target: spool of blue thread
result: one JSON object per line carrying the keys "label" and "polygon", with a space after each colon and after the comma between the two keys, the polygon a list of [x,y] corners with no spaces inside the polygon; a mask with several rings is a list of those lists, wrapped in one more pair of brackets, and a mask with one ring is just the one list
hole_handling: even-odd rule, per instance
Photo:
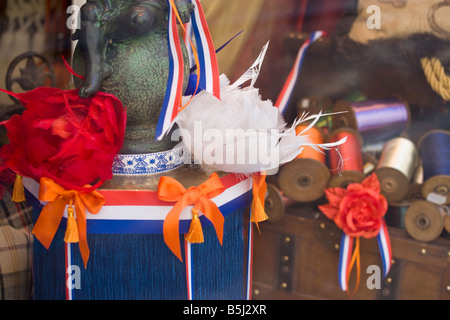
{"label": "spool of blue thread", "polygon": [[409,107],[407,103],[398,98],[393,98],[378,100],[367,100],[355,102],[350,102],[343,100],[338,101],[333,107],[333,112],[338,114],[333,115],[333,129],[344,127],[348,127],[359,132],[363,138],[365,142],[371,142],[387,140],[394,137],[399,136],[409,128],[411,117]]}
{"label": "spool of blue thread", "polygon": [[450,204],[450,131],[442,130],[433,130],[426,133],[419,139],[418,146],[420,155],[422,160],[424,181],[422,189],[422,196],[426,199],[433,195],[438,197],[446,204]]}

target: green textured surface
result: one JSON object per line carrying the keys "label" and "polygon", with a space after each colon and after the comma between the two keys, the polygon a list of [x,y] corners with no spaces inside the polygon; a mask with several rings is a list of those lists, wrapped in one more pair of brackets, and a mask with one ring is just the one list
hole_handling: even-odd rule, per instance
{"label": "green textured surface", "polygon": [[[104,80],[101,91],[112,94],[119,98],[127,109],[127,126],[124,145],[121,154],[135,154],[156,152],[173,148],[168,134],[162,141],[155,141],[155,132],[166,90],[169,71],[169,63],[166,33],[159,30],[145,36],[118,42],[110,42],[107,51],[107,60],[113,67],[113,73],[108,79]],[[84,74],[84,60],[78,48],[74,53],[73,68],[78,74]],[[184,93],[189,77],[189,65],[185,63]],[[183,42],[182,47],[185,60],[187,63],[187,53]],[[81,82],[75,78],[75,85],[79,87]]]}

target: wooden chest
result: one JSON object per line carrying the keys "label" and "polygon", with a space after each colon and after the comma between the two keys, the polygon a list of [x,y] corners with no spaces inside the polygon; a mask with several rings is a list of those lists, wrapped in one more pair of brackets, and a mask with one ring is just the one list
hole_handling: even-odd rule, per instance
{"label": "wooden chest", "polygon": [[[254,247],[253,300],[331,299],[350,299],[346,292],[341,291],[338,281],[339,248],[341,236],[341,231],[313,206],[300,204],[293,207],[288,207],[282,219],[273,223],[267,222],[260,224],[261,234],[255,234]],[[389,227],[393,259],[391,270],[386,278],[380,277],[381,289],[369,289],[367,283],[369,278],[373,273],[368,266],[381,266],[381,259],[376,239],[361,239],[361,275],[359,289],[352,299],[376,300],[387,299],[416,300],[414,299],[450,300],[450,241],[446,236],[429,243],[424,243],[414,240],[402,229]],[[355,285],[356,272],[352,272],[349,287],[352,291]]]}

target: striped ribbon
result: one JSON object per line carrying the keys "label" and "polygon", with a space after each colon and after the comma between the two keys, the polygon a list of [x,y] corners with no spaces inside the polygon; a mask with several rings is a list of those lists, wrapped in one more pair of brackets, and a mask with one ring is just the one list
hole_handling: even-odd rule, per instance
{"label": "striped ribbon", "polygon": [[322,37],[326,35],[326,33],[322,31],[316,31],[310,35],[309,39],[305,41],[298,51],[297,57],[288,77],[275,104],[280,110],[281,114],[285,114],[287,108],[289,104],[291,97],[299,76],[308,47],[317,40]]}
{"label": "striped ribbon", "polygon": [[[246,300],[251,300],[252,286],[253,259],[253,223],[249,221],[248,237],[247,260],[246,290]],[[193,292],[193,288],[195,284],[193,278],[192,271],[192,267],[194,263],[192,252],[192,245],[189,241],[185,241],[185,260],[186,272],[187,288],[187,292],[188,300],[194,300]]]}
{"label": "striped ribbon", "polygon": [[191,40],[194,36],[193,28],[192,25],[192,21],[189,22],[185,24],[185,29],[186,31],[184,35],[184,40],[186,47],[189,59],[189,65],[190,69],[194,67],[196,64],[193,50]]}
{"label": "striped ribbon", "polygon": [[69,277],[70,277],[69,273],[69,269],[72,265],[72,258],[71,260],[72,254],[72,244],[70,243],[65,243],[65,269],[66,275],[65,273],[66,287],[65,285],[66,291],[66,300],[71,301],[73,300],[73,290],[72,286],[69,285]]}
{"label": "striped ribbon", "polygon": [[383,266],[384,273],[384,277],[386,277],[391,267],[392,256],[392,252],[390,240],[388,232],[387,225],[385,221],[383,221],[383,225],[377,237],[378,242]]}
{"label": "striped ribbon", "polygon": [[211,93],[219,99],[220,99],[220,89],[219,70],[217,60],[216,53],[210,32],[206,20],[203,9],[199,0],[188,0],[195,5],[195,9],[191,15],[191,19],[190,24],[191,24],[196,43],[199,61],[198,69],[200,80],[199,87]]}
{"label": "striped ribbon", "polygon": [[[155,191],[107,190],[99,190],[106,199],[105,204],[100,212],[96,215],[86,212],[87,226],[87,232],[95,234],[162,234],[164,219],[174,204],[158,201]],[[234,174],[230,174],[220,179],[226,188],[223,193],[212,199],[219,208],[224,217],[249,203],[251,196],[252,182],[250,178],[242,180]],[[193,264],[191,243],[186,242],[185,246],[188,299],[193,301],[193,287],[192,268]],[[67,272],[72,265],[72,245],[66,242],[65,246],[66,300],[73,300],[73,289],[68,284],[71,273]],[[24,186],[35,199],[29,198],[30,203],[43,206],[47,203],[38,200],[39,190],[39,183],[29,178],[24,178]],[[180,219],[180,233],[188,233],[192,216],[191,212],[192,206],[188,206],[182,213]],[[201,214],[202,225],[208,225],[208,220]],[[67,209],[62,217],[67,220]],[[249,252],[249,262],[253,252]],[[253,237],[250,232],[249,237]]]}
{"label": "striped ribbon", "polygon": [[247,260],[247,280],[246,295],[246,299],[250,301],[252,298],[252,286],[253,264],[253,238],[254,240],[253,231],[253,222],[249,221],[248,232],[248,244],[247,255],[248,253]]}
{"label": "striped ribbon", "polygon": [[182,91],[184,78],[184,63],[180,40],[177,28],[176,8],[172,6],[172,2],[170,0],[166,0],[169,9],[168,22],[168,33],[169,63],[170,61],[169,76],[165,96],[156,131],[156,139],[160,141],[173,124],[173,121],[176,117],[181,106]]}
{"label": "striped ribbon", "polygon": [[[87,233],[106,234],[122,233],[135,234],[162,234],[164,221],[167,215],[172,208],[174,204],[158,200],[156,191],[132,190],[103,190],[98,190],[105,198],[105,203],[101,210],[98,214],[92,214],[86,211],[87,229]],[[249,178],[242,180],[234,174],[229,174],[220,179],[227,190],[211,200],[217,205],[224,217],[249,203],[252,187],[252,180]],[[39,183],[29,178],[24,177],[24,186],[33,197],[30,201],[35,201],[37,206],[42,206],[47,203],[38,200],[39,196]],[[180,216],[180,233],[184,234],[188,232],[192,218],[192,206],[188,206],[182,212]],[[210,225],[209,220],[201,214],[200,219],[203,225]],[[68,216],[66,209],[62,217],[66,220]]]}
{"label": "striped ribbon", "polygon": [[[351,237],[344,233],[343,232],[341,239],[338,275],[339,279],[339,283],[342,291],[347,291],[349,290],[348,286],[351,268],[351,261],[353,254],[353,247],[355,238]],[[391,267],[392,253],[390,240],[386,223],[384,220],[383,224],[377,237],[378,242],[380,251],[383,268],[384,277],[386,277],[389,272]]]}
{"label": "striped ribbon", "polygon": [[192,244],[188,241],[185,240],[185,260],[186,270],[187,288],[187,292],[188,300],[194,300],[193,295],[193,289],[192,291],[193,286],[192,267],[193,263],[192,250]]}
{"label": "striped ribbon", "polygon": [[[188,52],[190,52],[190,61],[194,56],[197,61],[197,65],[199,77],[197,86],[211,93],[220,99],[220,87],[219,72],[216,54],[211,36],[202,7],[199,0],[188,0],[196,7],[191,15],[191,21],[186,25],[181,25],[184,31],[185,35],[184,39],[188,47]],[[161,140],[173,124],[174,120],[181,109],[187,107],[181,104],[183,94],[184,70],[184,61],[177,26],[177,19],[181,22],[177,9],[173,0],[166,0],[169,9],[168,24],[168,38],[169,58],[170,64],[167,88],[156,131],[156,139]],[[192,48],[193,43],[190,39],[191,27],[195,38],[197,49]],[[191,60],[190,65],[194,64]]]}
{"label": "striped ribbon", "polygon": [[339,283],[342,291],[347,291],[348,287],[348,272],[350,264],[351,257],[353,252],[353,238],[344,233],[343,232],[341,239],[340,251],[339,264]]}

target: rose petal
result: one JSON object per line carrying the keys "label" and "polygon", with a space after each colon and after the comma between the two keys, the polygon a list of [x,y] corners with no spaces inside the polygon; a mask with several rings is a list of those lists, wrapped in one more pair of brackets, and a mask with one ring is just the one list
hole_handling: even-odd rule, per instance
{"label": "rose petal", "polygon": [[326,216],[330,219],[335,219],[335,218],[338,213],[338,208],[329,204],[325,204],[327,205],[322,205],[318,206],[319,210]]}
{"label": "rose petal", "polygon": [[372,190],[377,193],[380,194],[381,190],[380,184],[377,176],[376,173],[373,173],[369,176],[364,180],[363,180],[361,184],[364,188]]}
{"label": "rose petal", "polygon": [[327,188],[329,189],[325,189],[325,193],[326,197],[331,205],[337,207],[338,207],[343,198],[346,194],[346,190],[342,188]]}

